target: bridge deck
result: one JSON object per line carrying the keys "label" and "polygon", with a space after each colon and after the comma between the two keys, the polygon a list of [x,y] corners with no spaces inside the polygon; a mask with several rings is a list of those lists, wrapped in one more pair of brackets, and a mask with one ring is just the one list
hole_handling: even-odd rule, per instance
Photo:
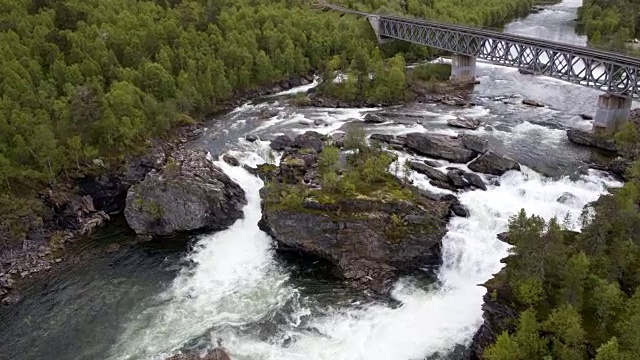
{"label": "bridge deck", "polygon": [[599,50],[583,47],[470,27],[389,15],[373,14],[347,9],[331,4],[319,4],[326,8],[345,13],[376,19],[377,34],[382,37],[412,42],[459,54],[477,57],[497,64],[529,70],[536,73],[601,90],[623,97],[640,98],[640,58],[608,51]]}

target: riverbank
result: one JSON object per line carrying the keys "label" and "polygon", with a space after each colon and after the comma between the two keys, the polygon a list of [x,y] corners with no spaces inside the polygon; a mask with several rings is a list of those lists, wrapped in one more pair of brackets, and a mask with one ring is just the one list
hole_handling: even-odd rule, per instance
{"label": "riverbank", "polygon": [[[182,148],[187,144],[201,136],[206,122],[198,124],[182,126],[176,129],[173,138],[168,140],[155,139],[145,154],[128,159],[123,163],[116,166],[106,167],[100,159],[96,159],[86,174],[80,174],[55,188],[42,189],[41,195],[45,213],[51,214],[50,219],[35,221],[29,216],[18,217],[13,227],[28,229],[25,240],[5,238],[0,247],[0,304],[7,305],[20,300],[19,289],[21,279],[33,276],[42,271],[49,271],[54,266],[66,261],[65,247],[71,243],[81,240],[96,229],[108,223],[111,216],[119,214],[124,210],[126,193],[129,187],[142,180],[150,170],[160,170],[164,165],[168,154]],[[279,82],[240,94],[221,108],[216,114],[225,113],[252,99],[274,94],[297,87],[311,84],[314,80],[314,74],[308,74]]]}

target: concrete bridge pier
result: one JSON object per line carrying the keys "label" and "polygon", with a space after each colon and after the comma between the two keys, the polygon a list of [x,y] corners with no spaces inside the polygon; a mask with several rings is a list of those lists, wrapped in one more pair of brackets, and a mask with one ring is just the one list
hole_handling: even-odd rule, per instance
{"label": "concrete bridge pier", "polygon": [[450,81],[457,83],[463,84],[467,84],[476,83],[476,58],[471,56],[457,54],[453,54],[451,62],[451,72]]}
{"label": "concrete bridge pier", "polygon": [[623,97],[611,94],[604,94],[599,96],[598,101],[598,107],[594,118],[593,127],[593,133],[609,135],[619,131],[629,119],[632,102],[632,98]]}

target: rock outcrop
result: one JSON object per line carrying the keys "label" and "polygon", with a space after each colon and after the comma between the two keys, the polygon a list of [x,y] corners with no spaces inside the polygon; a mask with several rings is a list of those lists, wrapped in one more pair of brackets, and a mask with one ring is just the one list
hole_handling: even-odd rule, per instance
{"label": "rock outcrop", "polygon": [[277,151],[282,151],[293,146],[293,139],[286,135],[280,135],[273,139],[270,144],[270,148]]}
{"label": "rock outcrop", "polygon": [[505,305],[506,301],[501,301],[500,298],[493,298],[491,289],[484,295],[484,302],[482,306],[483,314],[483,323],[474,336],[472,340],[470,352],[470,359],[475,360],[483,359],[484,350],[488,347],[494,344],[500,334],[505,331],[512,332],[515,330],[515,325],[516,321],[519,316],[518,312],[509,306]]}
{"label": "rock outcrop", "polygon": [[[416,271],[427,265],[439,265],[441,261],[441,240],[446,232],[446,224],[455,202],[425,196],[416,188],[404,185],[390,174],[388,182],[378,190],[370,188],[366,194],[358,193],[359,187],[349,195],[321,190],[317,167],[318,155],[294,148],[285,151],[279,166],[269,170],[269,183],[261,190],[263,214],[258,226],[277,241],[279,250],[300,252],[303,256],[319,257],[332,264],[338,276],[354,287],[381,293],[386,293],[400,274]],[[398,190],[389,193],[386,186],[393,186]],[[294,204],[291,199],[297,196],[302,196]],[[279,196],[283,194],[292,194],[283,199]],[[300,187],[306,190],[300,195]]]}
{"label": "rock outcrop", "polygon": [[373,113],[369,113],[365,115],[364,120],[365,123],[375,123],[377,124],[387,122],[387,120],[383,117],[377,114]]}
{"label": "rock outcrop", "polygon": [[614,139],[611,137],[607,137],[595,134],[591,132],[577,129],[568,129],[566,132],[569,140],[574,143],[580,145],[594,147],[613,152],[617,152],[617,148]]}
{"label": "rock outcrop", "polygon": [[160,172],[155,170],[148,174],[143,181],[129,188],[126,200],[125,216],[130,227],[139,234],[167,236],[183,231],[206,230],[223,230],[243,216],[242,208],[246,203],[245,194],[241,187],[233,181],[219,168],[213,164],[210,154],[204,150],[183,150],[175,153]]}
{"label": "rock outcrop", "polygon": [[454,127],[475,130],[479,127],[481,123],[479,120],[467,118],[454,118],[456,119],[451,119],[447,121],[447,125]]}
{"label": "rock outcrop", "polygon": [[510,170],[520,170],[520,164],[511,158],[492,150],[489,150],[468,165],[469,169],[478,172],[495,175],[499,176]]}
{"label": "rock outcrop", "polygon": [[215,348],[203,356],[195,353],[179,354],[168,358],[165,360],[231,360],[230,356],[227,353],[224,349],[220,348]]}
{"label": "rock outcrop", "polygon": [[447,135],[422,133],[408,133],[405,139],[405,146],[419,154],[446,160],[457,163],[466,163],[472,160],[478,155],[476,152],[465,147],[461,138],[451,137]]}

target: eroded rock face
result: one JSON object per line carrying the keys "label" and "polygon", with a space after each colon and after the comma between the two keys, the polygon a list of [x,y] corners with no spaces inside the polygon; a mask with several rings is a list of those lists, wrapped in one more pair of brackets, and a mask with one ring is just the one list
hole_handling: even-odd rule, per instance
{"label": "eroded rock face", "polygon": [[334,264],[345,279],[358,287],[370,289],[380,293],[387,292],[401,271],[414,271],[425,265],[437,265],[441,263],[441,240],[445,233],[446,218],[449,205],[424,198],[419,204],[406,201],[386,201],[362,199],[349,199],[333,204],[323,204],[311,199],[305,202],[304,209],[271,209],[267,207],[263,209],[263,216],[259,224],[260,228],[271,235],[278,242],[280,247],[292,249],[323,258]]}
{"label": "eroded rock face", "polygon": [[566,132],[569,140],[575,144],[594,147],[614,152],[616,152],[617,148],[613,137],[608,137],[600,136],[591,132],[577,129],[568,129]]}
{"label": "eroded rock face", "polygon": [[416,133],[408,133],[405,139],[405,146],[414,151],[420,154],[442,159],[457,163],[467,163],[477,156],[476,152],[468,149],[464,145],[461,138],[456,138],[440,134]]}
{"label": "eroded rock face", "polygon": [[185,231],[202,230],[221,230],[227,228],[243,215],[242,209],[246,202],[245,194],[241,187],[233,181],[219,168],[213,164],[210,154],[204,150],[182,150],[175,153],[172,160],[168,161],[162,170],[149,172],[143,181],[131,187],[127,194],[125,216],[130,227],[138,234],[166,236]]}
{"label": "eroded rock face", "polygon": [[291,147],[293,146],[293,139],[286,135],[279,135],[281,136],[277,136],[274,140],[272,140],[270,144],[270,148],[277,151],[281,151]]}
{"label": "eroded rock face", "polygon": [[460,138],[464,147],[477,153],[485,153],[488,149],[488,140],[482,138],[476,135],[470,134],[461,134]]}
{"label": "eroded rock face", "polygon": [[499,176],[510,170],[520,170],[520,166],[518,162],[507,156],[492,150],[489,150],[478,158],[469,164],[469,169],[478,172],[495,175]]}

